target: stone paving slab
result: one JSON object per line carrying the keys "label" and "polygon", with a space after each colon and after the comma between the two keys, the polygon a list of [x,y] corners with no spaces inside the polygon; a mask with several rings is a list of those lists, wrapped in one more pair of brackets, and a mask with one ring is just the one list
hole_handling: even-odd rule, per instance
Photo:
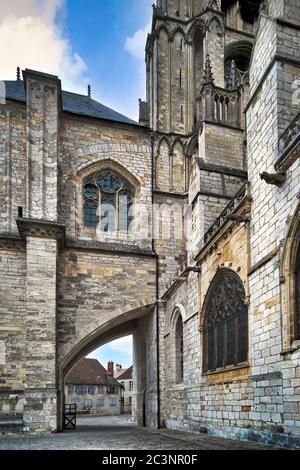
{"label": "stone paving slab", "polygon": [[39,436],[34,435],[26,436],[0,438],[0,450],[161,450],[166,451],[177,450],[269,450],[274,448],[267,447],[254,443],[235,441],[212,437],[205,435],[199,435],[176,431],[166,430],[146,429],[138,427],[132,425],[128,416],[120,417],[85,417],[78,420],[78,430],[64,433]]}

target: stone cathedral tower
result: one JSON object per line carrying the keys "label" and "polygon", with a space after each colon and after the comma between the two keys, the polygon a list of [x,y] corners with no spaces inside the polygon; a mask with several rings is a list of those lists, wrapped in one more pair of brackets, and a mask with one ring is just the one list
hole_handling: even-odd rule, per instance
{"label": "stone cathedral tower", "polygon": [[157,250],[166,260],[162,269],[162,279],[166,273],[166,280],[175,273],[178,268],[192,263],[192,255],[204,234],[216,217],[246,181],[245,128],[244,109],[249,97],[249,67],[256,22],[258,18],[260,2],[229,2],[198,0],[168,0],[155,2],[152,31],[148,38],[146,49],[147,87],[147,103],[141,103],[141,121],[146,122],[153,131],[155,170],[155,201],[161,203],[188,204],[193,207],[193,212],[185,221],[194,234],[185,245],[168,246],[163,242],[158,242]]}

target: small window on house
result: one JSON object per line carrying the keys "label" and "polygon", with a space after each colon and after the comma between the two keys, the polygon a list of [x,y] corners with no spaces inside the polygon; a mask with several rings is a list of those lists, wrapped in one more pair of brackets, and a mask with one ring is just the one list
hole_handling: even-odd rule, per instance
{"label": "small window on house", "polygon": [[204,368],[205,372],[209,372],[224,369],[230,366],[235,366],[247,362],[248,358],[248,314],[247,307],[245,303],[245,290],[242,281],[232,270],[222,269],[215,277],[207,295],[205,310],[204,343]]}
{"label": "small window on house", "polygon": [[104,393],[104,389],[103,385],[99,385],[101,386],[98,386],[98,395],[103,395]]}
{"label": "small window on house", "polygon": [[133,218],[132,213],[134,194],[132,186],[122,177],[114,171],[103,171],[93,174],[84,180],[83,189],[83,201],[84,224],[87,227],[95,228],[99,227],[101,231],[106,232],[118,231],[121,232],[129,232]]}
{"label": "small window on house", "polygon": [[129,388],[130,391],[133,391],[133,381],[130,381]]}
{"label": "small window on house", "polygon": [[76,405],[78,407],[80,405],[80,401],[76,399],[72,399],[74,400],[70,400],[70,405]]}
{"label": "small window on house", "polygon": [[71,395],[76,395],[77,393],[77,387],[74,385],[68,385],[68,393]]}
{"label": "small window on house", "polygon": [[97,407],[99,408],[104,407],[104,399],[98,399],[97,402]]}
{"label": "small window on house", "polygon": [[91,409],[92,407],[92,400],[88,399],[85,399],[84,402],[84,407],[87,409]]}
{"label": "small window on house", "polygon": [[116,399],[111,397],[109,401],[110,407],[115,407],[117,405],[117,401]]}
{"label": "small window on house", "polygon": [[116,387],[109,387],[108,392],[109,395],[115,395],[116,393]]}

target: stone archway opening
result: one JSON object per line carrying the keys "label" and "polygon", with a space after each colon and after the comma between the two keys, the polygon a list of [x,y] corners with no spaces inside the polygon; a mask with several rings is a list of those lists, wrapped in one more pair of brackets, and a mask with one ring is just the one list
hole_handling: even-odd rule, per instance
{"label": "stone archway opening", "polygon": [[[58,405],[58,421],[60,430],[64,429],[64,415],[65,405],[78,404],[79,412],[77,416],[80,428],[89,431],[103,430],[103,432],[112,427],[137,425],[142,426],[156,426],[157,422],[156,404],[157,396],[157,376],[155,372],[156,353],[154,336],[156,317],[154,305],[142,308],[111,321],[106,325],[79,341],[68,356],[63,360],[60,366],[60,399]],[[132,378],[133,388],[131,395],[130,411],[125,399],[122,381],[118,381],[111,369],[114,365],[90,361],[86,362],[86,358],[91,359],[90,354],[96,350],[115,341],[132,336]],[[100,380],[95,383],[84,383],[92,380],[85,380],[89,372],[93,373],[98,366],[99,378],[105,367],[108,374],[106,382],[102,384]],[[80,419],[84,416],[88,418],[102,416],[106,418],[100,420]],[[78,377],[78,370],[83,372],[83,378]],[[90,370],[86,374],[84,370],[87,366]],[[126,384],[126,389],[130,385]]]}

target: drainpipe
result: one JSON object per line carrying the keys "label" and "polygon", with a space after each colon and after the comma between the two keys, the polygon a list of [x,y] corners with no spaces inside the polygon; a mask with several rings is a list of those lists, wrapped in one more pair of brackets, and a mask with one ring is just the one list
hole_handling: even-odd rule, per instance
{"label": "drainpipe", "polygon": [[160,333],[159,324],[159,257],[156,251],[155,238],[155,229],[154,206],[154,200],[155,178],[156,180],[155,171],[155,167],[154,144],[154,134],[151,137],[151,149],[152,171],[152,250],[156,257],[156,342],[157,364],[157,428],[160,429],[161,427],[161,420],[160,413],[161,415],[160,398],[160,374],[159,351],[159,337]]}

